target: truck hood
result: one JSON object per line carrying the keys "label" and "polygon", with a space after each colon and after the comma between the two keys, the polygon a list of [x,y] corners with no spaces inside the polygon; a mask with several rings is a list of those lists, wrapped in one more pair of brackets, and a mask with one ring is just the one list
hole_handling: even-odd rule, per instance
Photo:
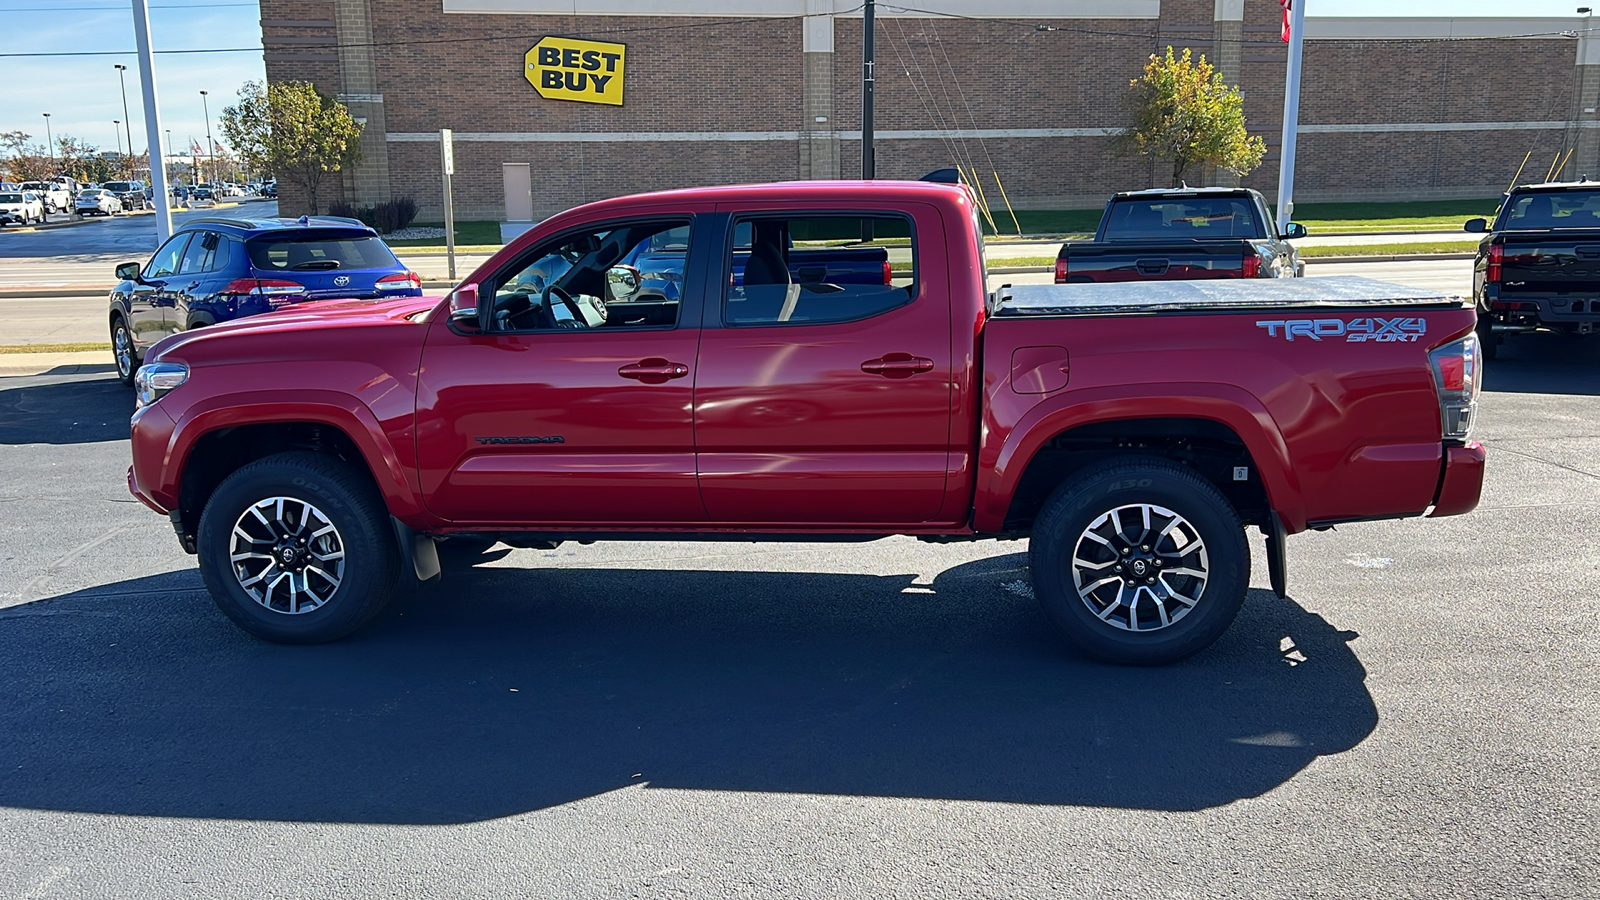
{"label": "truck hood", "polygon": [[379,334],[393,334],[395,340],[421,343],[429,313],[442,303],[441,295],[386,299],[313,301],[297,304],[283,309],[176,334],[159,342],[146,357],[148,362],[175,355],[188,360],[196,356],[208,360],[236,360],[240,354],[256,360],[266,348],[274,348],[280,358],[308,358],[320,352],[312,347],[326,346],[328,340],[368,340]]}

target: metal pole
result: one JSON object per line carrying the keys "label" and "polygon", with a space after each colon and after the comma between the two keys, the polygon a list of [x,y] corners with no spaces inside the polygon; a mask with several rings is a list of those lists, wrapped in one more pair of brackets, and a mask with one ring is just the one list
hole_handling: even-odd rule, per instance
{"label": "metal pole", "polygon": [[862,131],[862,180],[872,180],[875,176],[874,123],[874,56],[875,0],[865,0],[864,7],[863,40]]}
{"label": "metal pole", "polygon": [[57,168],[54,150],[53,140],[50,127],[50,121],[51,113],[46,112],[42,114],[47,128],[47,147],[51,160],[52,178],[57,173]]}
{"label": "metal pole", "polygon": [[200,90],[207,129],[208,146],[207,151],[208,161],[212,170],[211,176],[207,181],[213,185],[213,196],[215,192],[215,184],[217,180],[216,159],[215,161],[216,147],[212,136],[207,99],[208,91]]}
{"label": "metal pole", "polygon": [[448,279],[454,283],[456,276],[455,244],[452,194],[453,156],[453,135],[451,129],[440,129],[441,155],[441,166],[443,181],[443,202],[444,206],[448,273]]}
{"label": "metal pole", "polygon": [[122,131],[120,127],[122,124],[122,120],[113,120],[115,138],[118,150],[118,162],[120,167],[127,159],[123,156],[121,148],[122,144]]}
{"label": "metal pole", "polygon": [[1291,11],[1291,38],[1288,54],[1282,136],[1280,151],[1280,173],[1277,203],[1277,221],[1279,233],[1283,232],[1291,217],[1293,206],[1292,196],[1298,117],[1305,10],[1306,0],[1293,0]]}
{"label": "metal pole", "polygon": [[[147,0],[132,0],[132,4],[141,78],[147,145],[158,150],[164,161],[165,155],[160,138],[161,131],[153,66],[153,57],[150,38]],[[172,224],[169,204],[170,200],[165,166],[151,166],[152,187],[156,204],[156,224],[158,244],[166,241],[172,236]]]}
{"label": "metal pole", "polygon": [[[118,69],[124,110],[124,127],[127,138],[128,157],[133,157],[132,149],[133,145],[131,134],[131,120],[128,109],[126,94],[125,77],[126,65],[114,64],[114,68]],[[130,178],[132,174],[130,165]]]}

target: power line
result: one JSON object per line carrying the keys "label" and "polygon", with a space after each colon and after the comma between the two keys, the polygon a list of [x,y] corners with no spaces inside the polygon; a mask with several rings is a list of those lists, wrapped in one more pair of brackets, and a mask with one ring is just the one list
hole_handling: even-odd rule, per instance
{"label": "power line", "polygon": [[[97,11],[104,12],[118,12],[131,11],[131,6],[54,6],[52,7],[0,7],[0,14],[15,12]],[[165,4],[152,4],[147,7],[153,9],[203,10],[227,7],[246,7],[255,8],[259,6],[258,2],[243,3]]]}

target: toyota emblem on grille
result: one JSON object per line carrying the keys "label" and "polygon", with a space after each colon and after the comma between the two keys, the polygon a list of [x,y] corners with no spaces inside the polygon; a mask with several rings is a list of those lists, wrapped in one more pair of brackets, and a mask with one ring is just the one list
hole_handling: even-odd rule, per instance
{"label": "toyota emblem on grille", "polygon": [[341,287],[348,285],[350,281],[349,275],[338,275],[333,280],[334,286]]}

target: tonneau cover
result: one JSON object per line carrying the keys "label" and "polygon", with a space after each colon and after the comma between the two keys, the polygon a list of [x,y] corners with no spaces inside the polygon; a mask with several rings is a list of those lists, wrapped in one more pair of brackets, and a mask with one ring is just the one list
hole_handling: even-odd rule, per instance
{"label": "tonneau cover", "polygon": [[1353,276],[1299,278],[1129,282],[1003,286],[990,296],[990,315],[999,317],[1120,315],[1171,312],[1187,313],[1372,307],[1460,307],[1467,302],[1457,295]]}

